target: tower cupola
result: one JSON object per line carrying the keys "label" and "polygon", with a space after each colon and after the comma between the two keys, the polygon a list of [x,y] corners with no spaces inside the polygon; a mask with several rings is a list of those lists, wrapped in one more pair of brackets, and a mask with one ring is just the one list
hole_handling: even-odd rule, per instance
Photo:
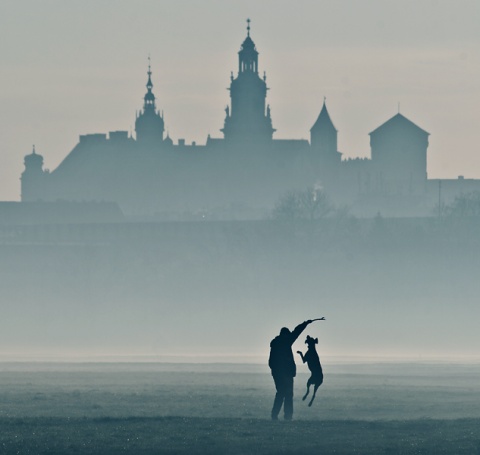
{"label": "tower cupola", "polygon": [[239,52],[239,73],[245,72],[249,72],[258,73],[258,53],[254,43],[250,36],[250,19],[247,19],[247,36],[241,46],[241,50]]}
{"label": "tower cupola", "polygon": [[26,155],[24,159],[25,169],[21,176],[21,201],[34,201],[42,199],[44,197],[45,187],[45,175],[46,173],[43,169],[43,159],[42,155],[36,153],[34,144],[31,154]]}
{"label": "tower cupola", "polygon": [[39,154],[36,153],[35,149],[35,145],[33,145],[32,153],[25,156],[24,161],[25,166],[25,170],[32,171],[39,171],[43,172],[43,156]]}

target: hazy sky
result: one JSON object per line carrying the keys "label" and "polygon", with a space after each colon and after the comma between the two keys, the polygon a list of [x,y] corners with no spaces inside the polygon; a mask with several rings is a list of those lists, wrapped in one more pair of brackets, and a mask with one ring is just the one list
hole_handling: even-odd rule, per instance
{"label": "hazy sky", "polygon": [[215,0],[81,0],[0,0],[0,149],[2,156],[0,171],[0,200],[19,200],[23,156],[30,152],[33,143],[44,157],[46,168],[54,169],[78,141],[78,134],[134,129],[135,111],[140,108],[145,91],[147,56],[151,53],[154,89],[159,108],[164,110],[167,128],[175,142],[179,138],[204,143],[208,134],[221,137],[230,71],[237,71],[237,53],[245,35],[245,18],[252,18],[252,36],[260,53],[260,71],[267,71],[268,97],[277,138],[308,138],[324,97],[339,133],[339,147],[344,156],[369,156],[369,132],[396,113],[399,102],[403,114],[431,133],[428,167],[429,177],[480,177],[479,129],[480,115],[480,2],[476,0],[443,1],[439,0],[327,0],[247,0],[237,1]]}

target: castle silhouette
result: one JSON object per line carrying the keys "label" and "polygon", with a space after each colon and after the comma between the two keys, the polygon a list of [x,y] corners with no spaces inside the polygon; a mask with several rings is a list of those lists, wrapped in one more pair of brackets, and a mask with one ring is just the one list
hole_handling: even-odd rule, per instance
{"label": "castle silhouette", "polygon": [[235,78],[232,72],[229,91],[231,104],[226,108],[222,138],[207,137],[205,145],[187,144],[181,138],[175,143],[165,131],[164,115],[157,109],[157,99],[153,92],[152,74],[150,60],[143,108],[135,118],[135,139],[126,131],[81,135],[79,142],[54,171],[43,170],[43,157],[34,151],[25,157],[25,169],[21,177],[21,201],[100,201],[117,202],[126,215],[155,215],[165,219],[174,219],[186,214],[217,219],[261,218],[268,214],[282,195],[291,190],[301,190],[313,185],[322,186],[334,203],[349,205],[358,215],[372,215],[380,211],[384,214],[398,216],[414,216],[431,214],[441,188],[445,201],[459,193],[480,189],[480,181],[460,178],[440,181],[427,179],[427,152],[429,133],[399,113],[395,115],[370,133],[371,159],[343,159],[337,145],[337,131],[328,112],[325,100],[317,118],[310,130],[310,141],[295,139],[274,139],[271,110],[266,101],[268,88],[266,74],[260,75],[257,49],[250,35],[250,21],[248,21],[247,34],[238,53],[238,72]]}

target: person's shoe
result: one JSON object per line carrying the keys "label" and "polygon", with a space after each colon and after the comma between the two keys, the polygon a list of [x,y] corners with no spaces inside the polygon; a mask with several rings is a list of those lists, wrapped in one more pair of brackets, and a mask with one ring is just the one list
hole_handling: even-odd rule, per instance
{"label": "person's shoe", "polygon": [[292,420],[292,416],[284,416],[284,420],[287,421],[291,421]]}
{"label": "person's shoe", "polygon": [[272,415],[271,418],[272,421],[278,421],[278,416],[276,416]]}

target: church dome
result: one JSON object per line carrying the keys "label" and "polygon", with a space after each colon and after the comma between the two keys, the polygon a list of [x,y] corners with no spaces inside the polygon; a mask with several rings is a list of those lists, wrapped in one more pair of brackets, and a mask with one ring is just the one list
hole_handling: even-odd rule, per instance
{"label": "church dome", "polygon": [[35,146],[33,146],[33,148],[32,153],[27,155],[24,157],[24,161],[25,167],[31,168],[35,168],[36,167],[41,168],[43,165],[43,156],[36,153],[35,150]]}

